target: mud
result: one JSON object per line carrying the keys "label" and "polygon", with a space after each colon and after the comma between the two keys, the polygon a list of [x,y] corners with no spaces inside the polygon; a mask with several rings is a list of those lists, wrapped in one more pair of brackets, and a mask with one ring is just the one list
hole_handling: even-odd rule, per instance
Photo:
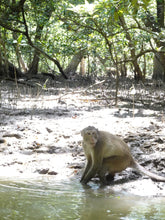
{"label": "mud", "polygon": [[[114,88],[107,88],[107,82],[89,87],[72,87],[68,84],[63,85],[55,80],[54,84],[45,88],[42,84],[38,84],[34,83],[32,87],[28,85],[15,84],[14,82],[2,81],[1,86],[0,127],[0,137],[6,140],[5,144],[0,144],[0,176],[36,176],[45,175],[54,177],[54,179],[61,179],[72,178],[79,181],[85,163],[85,159],[81,144],[81,140],[80,131],[85,127],[91,125],[99,129],[108,131],[121,137],[127,142],[131,149],[132,153],[139,163],[149,169],[165,177],[165,125],[164,121],[165,117],[164,101],[165,94],[164,89],[140,86],[132,95],[129,89],[120,89],[118,96],[118,106],[115,106]],[[165,184],[154,182],[146,177],[142,177],[136,172],[129,169],[117,175],[115,180],[110,187],[138,194],[144,194],[165,195]],[[93,183],[99,184],[96,178]]]}

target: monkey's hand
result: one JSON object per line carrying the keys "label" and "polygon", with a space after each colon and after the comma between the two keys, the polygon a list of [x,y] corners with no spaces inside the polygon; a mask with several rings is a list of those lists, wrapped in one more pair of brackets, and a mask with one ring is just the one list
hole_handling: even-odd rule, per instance
{"label": "monkey's hand", "polygon": [[81,178],[80,182],[83,184],[87,184],[91,179],[92,178],[95,176],[98,171],[98,167],[94,167],[94,165],[88,172],[86,175]]}

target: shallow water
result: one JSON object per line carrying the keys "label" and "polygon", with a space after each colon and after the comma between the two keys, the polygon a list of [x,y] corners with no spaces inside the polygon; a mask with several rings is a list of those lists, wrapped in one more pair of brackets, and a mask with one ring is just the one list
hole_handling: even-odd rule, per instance
{"label": "shallow water", "polygon": [[52,181],[44,179],[45,180],[16,180],[0,179],[0,219],[13,220],[34,220],[50,219],[54,220],[59,219],[82,219],[80,220],[108,219],[117,220],[115,219],[130,220],[165,219],[165,197],[141,197],[122,192],[116,192],[112,191],[111,187],[100,188],[98,185],[94,184],[89,187],[84,187],[77,181]]}

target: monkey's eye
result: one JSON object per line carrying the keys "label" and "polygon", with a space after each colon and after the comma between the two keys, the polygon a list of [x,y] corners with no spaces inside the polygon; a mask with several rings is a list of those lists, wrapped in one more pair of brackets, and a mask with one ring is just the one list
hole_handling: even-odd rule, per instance
{"label": "monkey's eye", "polygon": [[91,135],[91,133],[89,132],[87,132],[87,135]]}

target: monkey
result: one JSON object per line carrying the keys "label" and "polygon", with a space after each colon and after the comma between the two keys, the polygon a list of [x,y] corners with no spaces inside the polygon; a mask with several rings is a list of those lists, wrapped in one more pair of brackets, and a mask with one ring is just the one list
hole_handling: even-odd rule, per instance
{"label": "monkey", "polygon": [[165,182],[165,177],[160,176],[151,172],[147,170],[136,161],[132,156],[129,148],[127,144],[120,138],[108,132],[104,131],[100,131],[93,126],[89,126],[80,131],[83,138],[83,142],[82,143],[86,159],[86,165],[82,176],[80,181],[82,184],[86,184],[97,174],[100,180],[104,185],[108,184],[107,177],[106,179],[106,174],[113,179],[116,173],[118,173],[124,170],[129,167],[133,168],[139,171],[139,172],[148,176],[153,180],[158,181]]}

